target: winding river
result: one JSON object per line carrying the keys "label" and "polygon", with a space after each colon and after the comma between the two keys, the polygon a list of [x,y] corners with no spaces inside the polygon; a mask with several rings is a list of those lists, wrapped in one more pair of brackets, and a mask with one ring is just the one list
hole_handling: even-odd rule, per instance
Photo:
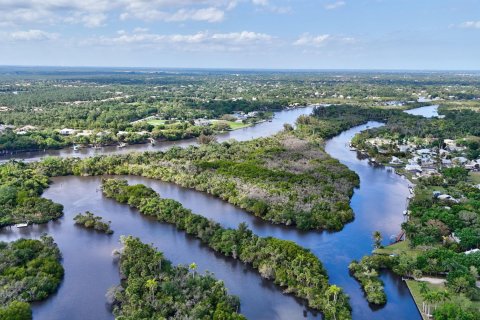
{"label": "winding river", "polygon": [[[123,148],[119,148],[116,146],[108,146],[97,149],[91,148],[86,148],[75,151],[71,148],[67,148],[55,150],[25,152],[7,155],[0,155],[0,164],[11,159],[20,160],[27,162],[38,161],[47,156],[72,157],[84,158],[104,154],[119,154],[133,152],[156,151],[165,150],[173,146],[185,147],[186,146],[197,144],[197,139],[185,139],[177,141],[165,141],[159,142],[154,145],[148,144],[141,144],[129,145]],[[292,123],[301,115],[310,114],[315,106],[306,106],[308,107],[279,111],[274,113],[274,116],[271,122],[268,121],[252,126],[232,131],[228,131],[217,135],[217,141],[221,142],[231,139],[241,141],[273,135],[283,129],[283,123]]]}
{"label": "winding river", "polygon": [[[105,293],[109,287],[119,283],[118,268],[110,253],[119,246],[119,235],[135,235],[145,242],[154,244],[175,264],[196,262],[200,272],[208,270],[224,281],[230,293],[239,296],[242,304],[241,312],[250,319],[289,319],[322,318],[305,307],[303,302],[290,295],[283,294],[280,288],[262,278],[252,269],[237,261],[219,255],[204,246],[197,240],[167,224],[160,223],[139,214],[137,210],[103,197],[99,189],[101,177],[82,177],[71,176],[54,178],[51,187],[45,191],[44,196],[65,206],[65,215],[59,220],[22,229],[0,229],[0,240],[11,241],[20,237],[38,238],[44,232],[52,235],[62,251],[65,270],[65,278],[57,293],[45,301],[33,305],[34,319],[114,319],[105,303]],[[349,276],[347,267],[352,259],[358,259],[372,251],[372,233],[377,230],[381,232],[388,243],[389,237],[399,231],[408,194],[408,182],[388,168],[370,166],[369,161],[359,159],[357,153],[349,150],[348,143],[355,134],[367,128],[382,125],[372,122],[348,130],[327,142],[326,150],[332,157],[337,158],[360,176],[361,186],[355,190],[351,203],[357,218],[340,232],[301,232],[294,229],[270,224],[256,218],[242,210],[209,195],[168,183],[140,177],[127,177],[130,183],[142,183],[153,188],[164,197],[175,199],[194,212],[216,220],[224,226],[235,227],[241,222],[246,222],[255,233],[261,236],[272,236],[293,241],[309,249],[320,258],[328,271],[331,282],[343,287],[350,296],[354,319],[421,319],[420,315],[407,288],[400,278],[390,273],[381,274],[389,302],[383,308],[372,308],[366,301],[362,290],[357,282]],[[218,139],[238,138],[242,140],[269,135],[280,130],[285,122],[292,122],[301,114],[310,113],[311,107],[277,113],[274,121],[236,131]],[[72,218],[75,214],[88,210],[112,221],[112,228],[115,232],[111,237],[74,226]],[[133,146],[138,151],[152,148],[150,145]],[[184,141],[176,144],[185,146],[195,141]],[[42,155],[31,155],[30,160],[37,160]],[[66,151],[59,151],[61,156],[67,156]]]}

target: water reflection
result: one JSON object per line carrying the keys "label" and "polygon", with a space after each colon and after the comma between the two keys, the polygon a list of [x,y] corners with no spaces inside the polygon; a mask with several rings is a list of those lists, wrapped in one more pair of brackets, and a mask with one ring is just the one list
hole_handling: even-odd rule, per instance
{"label": "water reflection", "polygon": [[[230,293],[240,296],[243,314],[252,319],[299,319],[321,317],[307,310],[302,302],[291,296],[285,295],[273,284],[260,278],[257,273],[243,264],[214,253],[200,243],[169,225],[159,223],[148,217],[143,217],[135,210],[103,197],[99,191],[100,177],[56,177],[51,187],[43,195],[65,206],[65,216],[59,220],[40,226],[33,226],[20,230],[0,230],[0,240],[10,241],[20,237],[39,237],[44,231],[54,236],[64,256],[65,278],[57,295],[34,307],[34,316],[38,319],[62,319],[67,314],[74,319],[111,319],[112,315],[104,306],[104,295],[109,286],[119,283],[117,267],[112,262],[111,252],[118,244],[118,237],[124,233],[140,237],[145,242],[155,244],[172,262],[187,264],[193,261],[197,263],[200,271],[211,270],[220,279],[224,280]],[[340,232],[301,232],[291,228],[269,224],[227,203],[203,193],[155,180],[138,177],[128,177],[129,183],[143,183],[153,188],[164,197],[175,199],[194,212],[213,219],[226,227],[234,227],[245,221],[255,233],[261,236],[272,236],[293,241],[309,249],[322,260],[333,283],[342,286],[350,296],[354,319],[421,319],[418,311],[405,285],[400,278],[390,273],[382,273],[388,300],[387,305],[381,308],[372,308],[367,302],[359,285],[348,273],[348,263],[372,251],[372,231],[380,231],[385,239],[399,231],[408,194],[408,182],[387,168],[371,166],[366,159],[359,159],[356,153],[346,147],[353,136],[368,126],[373,127],[382,125],[372,122],[344,132],[327,143],[326,151],[346,165],[360,176],[361,186],[356,189],[351,204],[357,218]],[[113,236],[93,233],[74,226],[72,219],[75,214],[87,209],[112,221]]]}

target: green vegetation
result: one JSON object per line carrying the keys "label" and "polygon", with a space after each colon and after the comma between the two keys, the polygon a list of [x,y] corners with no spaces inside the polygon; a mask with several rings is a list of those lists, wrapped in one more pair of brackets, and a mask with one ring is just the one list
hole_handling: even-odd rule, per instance
{"label": "green vegetation", "polygon": [[[357,135],[352,143],[358,148],[380,163],[389,163],[393,156],[405,161],[412,159],[430,174],[409,174],[408,176],[416,181],[414,195],[408,206],[408,220],[402,226],[406,233],[407,241],[385,248],[377,248],[374,255],[365,257],[359,262],[353,261],[350,267],[353,276],[359,280],[366,291],[368,301],[375,303],[383,303],[383,285],[378,277],[379,270],[387,267],[403,277],[419,279],[425,276],[438,278],[445,283],[446,295],[459,297],[475,306],[480,300],[480,291],[476,286],[480,264],[480,252],[465,254],[464,251],[478,248],[480,244],[480,190],[472,184],[475,173],[471,173],[464,167],[449,164],[448,160],[459,157],[472,160],[479,156],[478,147],[480,112],[466,109],[452,111],[444,107],[439,109],[444,117],[432,119],[409,115],[399,110],[385,110],[377,108],[363,108],[341,107],[316,115],[322,120],[346,118],[377,120],[386,123],[384,127],[369,129]],[[439,318],[452,312],[451,305],[445,297],[441,299],[443,292],[426,295],[419,310],[426,314],[433,314]],[[470,310],[462,305],[466,320],[471,316],[477,319],[480,315],[478,308]],[[414,151],[400,151],[399,145],[407,146]],[[423,150],[427,150],[428,156],[422,156]],[[458,141],[457,145],[447,141]],[[415,282],[409,287],[416,287]],[[400,170],[404,170],[401,163]]]}
{"label": "green vegetation", "polygon": [[82,160],[51,160],[37,164],[48,173],[51,167],[66,174],[72,173],[79,175],[125,174],[138,175],[175,183],[187,187],[212,194],[246,210],[265,220],[288,225],[295,225],[300,229],[320,229],[339,230],[354,218],[349,203],[354,187],[358,185],[358,177],[345,166],[328,156],[318,140],[307,140],[296,137],[293,132],[283,132],[273,137],[241,142],[232,141],[221,143],[211,143],[199,146],[192,146],[184,149],[174,147],[164,152],[94,157]]}
{"label": "green vegetation", "polygon": [[427,314],[433,314],[435,320],[448,320],[452,319],[467,320],[473,320],[478,318],[480,307],[480,301],[472,302],[463,295],[454,294],[450,294],[442,284],[433,284],[410,280],[406,280],[407,284],[419,310],[425,311],[421,314],[424,319],[428,319]]}
{"label": "green vegetation", "polygon": [[0,320],[32,320],[32,312],[29,304],[25,302],[18,301],[14,301],[3,307],[4,306],[0,307]]}
{"label": "green vegetation", "polygon": [[74,218],[75,224],[81,225],[82,226],[86,228],[92,228],[98,231],[100,231],[107,234],[113,234],[113,230],[111,230],[110,226],[110,222],[107,223],[102,221],[102,217],[98,216],[96,216],[92,213],[88,211],[84,214],[80,214],[82,213],[77,214]]}
{"label": "green vegetation", "polygon": [[120,258],[120,271],[124,279],[120,288],[114,288],[114,308],[113,312],[117,319],[121,320],[134,319],[209,319],[240,320],[246,318],[237,313],[240,305],[238,298],[227,294],[224,284],[209,273],[202,275],[196,273],[194,263],[190,267],[182,266],[172,266],[170,262],[164,258],[162,253],[157,251],[151,246],[142,243],[139,239],[131,237],[121,238],[124,246]]}
{"label": "green vegetation", "polygon": [[[360,282],[362,287],[366,294],[367,301],[373,304],[382,305],[388,301],[384,290],[383,283],[379,278],[379,270],[391,267],[392,260],[387,256],[377,255],[372,256],[365,256],[359,261],[353,260],[349,266],[349,270],[352,276]],[[375,231],[373,234],[374,246],[377,250],[381,248],[381,243],[382,237],[379,231]]]}
{"label": "green vegetation", "polygon": [[[15,68],[0,67],[0,124],[16,126],[0,135],[0,151],[17,151],[38,149],[61,148],[72,144],[95,145],[113,144],[118,142],[137,143],[147,142],[146,137],[171,140],[197,137],[201,134],[210,134],[213,129],[194,126],[191,122],[196,119],[221,119],[224,115],[239,111],[245,112],[258,111],[262,113],[257,119],[266,119],[270,111],[305,105],[310,103],[343,104],[347,102],[357,106],[373,106],[387,110],[404,109],[422,105],[416,102],[419,96],[443,99],[442,104],[453,110],[474,110],[480,106],[478,78],[448,73],[444,74],[418,73],[407,74],[350,72],[252,72],[196,71],[180,70],[174,73],[156,72],[126,72],[118,69],[96,70],[27,68],[19,71]],[[81,135],[63,136],[57,131],[63,128],[71,128],[79,131],[88,130]],[[20,135],[24,126],[33,126]],[[232,129],[244,124],[230,124]]]}
{"label": "green vegetation", "polygon": [[379,305],[383,305],[387,302],[387,298],[385,294],[382,281],[378,278],[380,269],[386,268],[392,263],[388,257],[377,255],[372,256],[366,256],[362,258],[360,262],[354,260],[349,266],[349,269],[353,277],[355,277],[361,284],[366,294],[368,302]]}
{"label": "green vegetation", "polygon": [[63,213],[63,206],[54,203],[50,200],[40,197],[44,189],[48,187],[49,180],[47,176],[39,169],[34,168],[27,164],[16,162],[10,162],[0,166],[0,227],[11,225],[18,223],[44,223],[50,220],[59,218]]}
{"label": "green vegetation", "polygon": [[[404,225],[411,242],[414,246],[443,244],[455,251],[463,250],[467,250],[479,247],[480,243],[480,190],[467,182],[467,175],[465,170],[460,168],[451,168],[443,170],[443,174],[445,183],[438,185],[436,179],[420,179],[416,189],[416,195],[409,207],[411,219]],[[464,199],[459,203],[433,198],[431,190],[438,190],[455,197]],[[453,233],[462,240],[456,244],[450,236]]]}
{"label": "green vegetation", "polygon": [[270,279],[290,293],[307,300],[310,307],[320,310],[325,314],[327,319],[350,319],[350,310],[348,304],[348,298],[338,287],[329,285],[326,273],[320,261],[311,253],[292,242],[273,238],[261,238],[253,234],[244,224],[240,224],[238,229],[224,229],[217,223],[209,220],[186,209],[179,203],[170,199],[162,199],[151,189],[142,185],[129,186],[125,180],[112,180],[104,180],[102,188],[105,195],[118,201],[137,208],[143,214],[156,217],[160,221],[174,224],[179,229],[198,238],[212,249],[232,258],[240,260],[253,266],[263,277]]}
{"label": "green vegetation", "polygon": [[40,301],[47,298],[48,296],[56,291],[63,277],[64,271],[62,265],[60,264],[61,254],[52,238],[47,236],[43,236],[40,240],[21,239],[10,243],[0,242],[0,306],[0,319],[18,319],[20,320],[31,319],[31,311],[28,302]]}

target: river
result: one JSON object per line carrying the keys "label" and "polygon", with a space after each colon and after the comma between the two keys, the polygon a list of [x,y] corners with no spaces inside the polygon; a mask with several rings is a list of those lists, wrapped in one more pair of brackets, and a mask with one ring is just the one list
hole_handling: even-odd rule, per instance
{"label": "river", "polygon": [[[132,152],[157,151],[165,150],[173,146],[185,147],[191,145],[197,144],[197,138],[192,139],[187,139],[176,141],[162,141],[158,142],[154,145],[148,144],[139,144],[129,145],[123,148],[119,148],[116,146],[108,146],[97,149],[91,148],[85,148],[75,151],[71,148],[41,151],[25,152],[7,155],[0,155],[0,164],[12,159],[28,162],[37,161],[47,156],[70,157],[75,157],[82,158],[105,154],[120,154]],[[269,136],[283,129],[283,123],[292,123],[301,115],[309,115],[315,106],[309,106],[305,107],[275,112],[271,122],[267,121],[248,127],[232,131],[228,131],[217,135],[217,141],[221,142],[231,139],[242,141],[262,137]]]}
{"label": "river", "polygon": [[438,117],[439,116],[438,111],[439,105],[432,105],[430,106],[426,106],[412,109],[408,110],[405,110],[405,112],[411,115],[422,116],[426,118]]}
{"label": "river", "polygon": [[[65,216],[56,221],[23,229],[0,230],[0,240],[11,241],[20,237],[38,238],[44,231],[52,235],[62,251],[65,270],[65,278],[57,293],[45,301],[34,305],[33,310],[35,319],[80,319],[114,319],[106,306],[104,296],[107,289],[119,282],[118,267],[113,261],[111,251],[119,247],[119,235],[133,235],[148,243],[154,243],[174,264],[195,262],[201,272],[208,270],[224,281],[230,293],[239,296],[242,304],[241,312],[251,319],[300,319],[321,317],[304,306],[303,301],[282,293],[280,288],[261,278],[255,271],[241,263],[214,253],[195,239],[167,224],[160,223],[139,214],[136,210],[103,197],[99,189],[101,177],[80,177],[71,176],[54,178],[51,187],[45,191],[44,196],[65,206]],[[372,233],[377,230],[381,232],[387,244],[389,237],[400,230],[408,192],[408,182],[388,168],[370,166],[369,161],[359,159],[357,153],[349,150],[348,143],[355,134],[367,128],[382,125],[373,122],[348,130],[328,141],[325,149],[332,157],[337,158],[360,176],[360,187],[355,190],[351,203],[356,219],[339,232],[301,232],[291,228],[270,224],[256,218],[242,210],[209,195],[168,183],[140,177],[128,177],[129,183],[143,183],[153,188],[164,197],[178,200],[185,206],[228,227],[235,227],[241,222],[246,222],[255,233],[261,236],[272,236],[293,241],[311,250],[324,263],[332,283],[342,286],[350,296],[354,319],[421,319],[420,315],[407,288],[400,278],[390,273],[382,273],[388,302],[383,308],[372,308],[366,301],[362,290],[356,280],[349,276],[347,267],[352,259],[358,259],[372,251]],[[75,226],[72,219],[75,214],[88,210],[111,221],[115,233],[111,236],[100,234]],[[272,122],[244,129],[243,139],[271,134],[279,130],[284,122],[293,122],[305,109],[299,109],[277,118]],[[262,134],[262,125],[269,126]]]}

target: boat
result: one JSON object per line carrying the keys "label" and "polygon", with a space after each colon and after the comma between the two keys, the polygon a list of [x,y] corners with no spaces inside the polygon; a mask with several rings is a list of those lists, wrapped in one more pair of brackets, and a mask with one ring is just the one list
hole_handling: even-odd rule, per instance
{"label": "boat", "polygon": [[101,149],[101,147],[97,145],[95,145],[94,144],[93,149]]}
{"label": "boat", "polygon": [[73,148],[74,151],[79,151],[80,147],[78,145],[74,145]]}
{"label": "boat", "polygon": [[123,148],[127,146],[127,144],[122,142],[122,144],[121,142],[118,146],[119,148]]}
{"label": "boat", "polygon": [[28,223],[20,223],[13,225],[18,228],[23,228],[28,226]]}

